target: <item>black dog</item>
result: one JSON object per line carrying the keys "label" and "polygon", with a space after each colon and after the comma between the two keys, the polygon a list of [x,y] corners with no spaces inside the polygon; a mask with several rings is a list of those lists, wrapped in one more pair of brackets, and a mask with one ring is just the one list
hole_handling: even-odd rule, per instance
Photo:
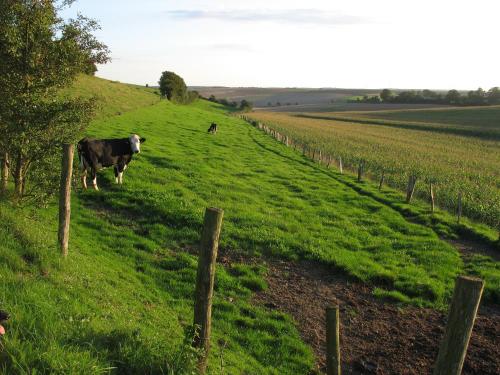
{"label": "black dog", "polygon": [[217,128],[217,124],[215,123],[211,123],[211,124],[208,130],[208,133],[215,134],[216,134],[218,129]]}

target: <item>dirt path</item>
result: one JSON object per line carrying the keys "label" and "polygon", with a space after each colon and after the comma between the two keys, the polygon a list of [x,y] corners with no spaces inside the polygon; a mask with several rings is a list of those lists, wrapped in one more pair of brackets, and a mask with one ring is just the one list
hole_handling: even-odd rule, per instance
{"label": "dirt path", "polygon": [[500,251],[492,247],[484,244],[481,244],[475,241],[463,239],[456,239],[452,240],[442,239],[448,242],[458,250],[462,256],[463,260],[466,261],[474,255],[482,255],[491,257],[494,260],[498,262],[500,261]]}
{"label": "dirt path", "polygon": [[[341,350],[343,373],[348,374],[430,374],[436,357],[440,340],[444,331],[445,314],[431,309],[422,309],[411,307],[400,308],[395,305],[374,298],[370,287],[359,283],[347,281],[341,276],[336,275],[327,267],[318,263],[305,261],[296,262],[272,261],[268,264],[268,290],[255,295],[255,301],[271,309],[276,309],[289,313],[294,317],[303,338],[315,351],[318,369],[324,370],[324,324],[324,311],[326,306],[338,303],[341,309]],[[464,374],[500,374],[500,308],[496,306],[482,306],[475,325],[463,371]]]}

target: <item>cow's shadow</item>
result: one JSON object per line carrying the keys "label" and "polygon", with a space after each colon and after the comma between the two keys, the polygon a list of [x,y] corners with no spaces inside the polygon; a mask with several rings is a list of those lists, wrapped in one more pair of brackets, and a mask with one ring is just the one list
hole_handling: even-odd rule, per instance
{"label": "cow's shadow", "polygon": [[[196,242],[196,235],[201,229],[202,214],[197,215],[192,209],[184,208],[177,197],[170,195],[158,196],[145,189],[131,189],[126,185],[115,185],[114,176],[100,179],[99,191],[88,190],[80,192],[79,197],[83,206],[96,212],[101,218],[118,227],[122,226],[132,230],[136,235],[148,238],[159,243],[169,242],[174,243],[189,243]],[[160,237],[158,226],[168,228],[163,231],[165,237]]]}

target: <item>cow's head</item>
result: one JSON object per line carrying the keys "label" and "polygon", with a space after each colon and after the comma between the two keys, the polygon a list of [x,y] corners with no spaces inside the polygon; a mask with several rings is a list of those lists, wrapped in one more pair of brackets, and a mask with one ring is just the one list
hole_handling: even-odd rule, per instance
{"label": "cow's head", "polygon": [[143,144],[146,140],[145,138],[141,138],[136,134],[134,134],[129,137],[129,141],[131,146],[131,149],[133,153],[139,153],[140,151],[140,146],[142,142]]}

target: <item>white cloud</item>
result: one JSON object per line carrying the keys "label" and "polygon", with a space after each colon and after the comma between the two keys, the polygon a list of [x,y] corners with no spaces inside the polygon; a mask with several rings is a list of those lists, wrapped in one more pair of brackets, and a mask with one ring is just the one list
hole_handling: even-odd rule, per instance
{"label": "white cloud", "polygon": [[347,25],[365,23],[369,22],[366,18],[317,9],[283,9],[279,10],[273,9],[234,9],[232,10],[215,11],[197,10],[170,10],[166,12],[171,18],[187,20],[212,19],[222,21],[257,21],[299,23],[331,25]]}

